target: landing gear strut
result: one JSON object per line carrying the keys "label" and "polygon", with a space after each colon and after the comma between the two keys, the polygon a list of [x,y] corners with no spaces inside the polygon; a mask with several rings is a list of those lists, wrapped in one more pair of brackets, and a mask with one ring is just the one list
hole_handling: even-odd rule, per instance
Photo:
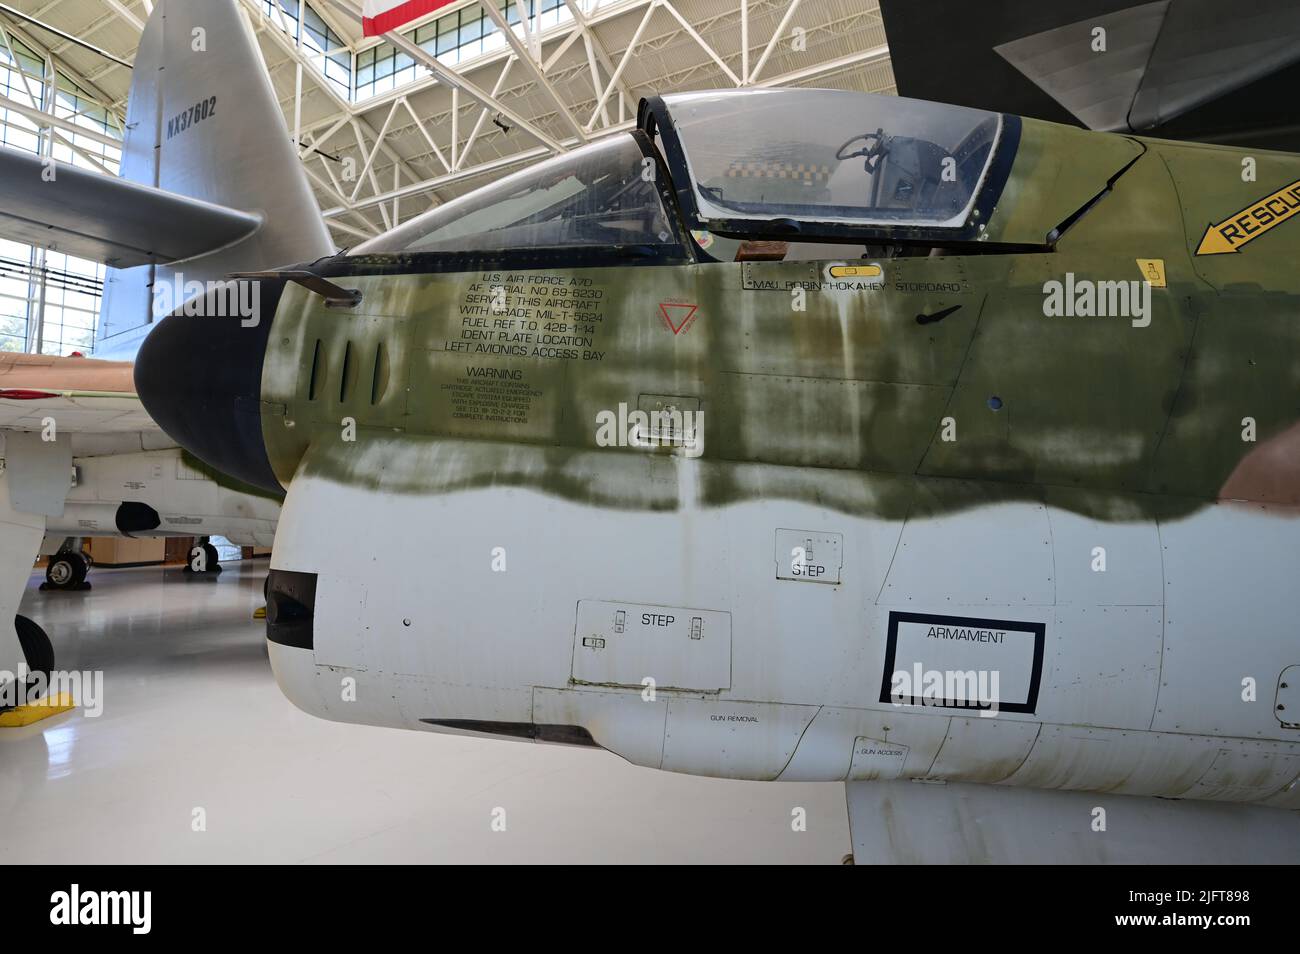
{"label": "landing gear strut", "polygon": [[222,571],[219,561],[219,555],[216,547],[210,543],[210,538],[202,537],[190,551],[187,563],[183,571],[188,574],[210,575],[214,576]]}
{"label": "landing gear strut", "polygon": [[89,590],[91,586],[86,577],[92,563],[91,557],[79,548],[79,541],[75,538],[68,538],[58,552],[50,557],[46,570],[46,582],[39,587],[43,590]]}

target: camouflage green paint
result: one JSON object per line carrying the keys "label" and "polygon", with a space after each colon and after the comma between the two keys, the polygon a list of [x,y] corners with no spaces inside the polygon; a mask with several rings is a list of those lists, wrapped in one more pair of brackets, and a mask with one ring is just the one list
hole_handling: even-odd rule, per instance
{"label": "camouflage green paint", "polygon": [[[1044,500],[1099,519],[1120,521],[1186,515],[1214,501],[1250,452],[1285,436],[1300,418],[1300,276],[1294,269],[1300,222],[1281,225],[1237,254],[1194,257],[1204,227],[1300,175],[1300,157],[1258,152],[1258,181],[1242,182],[1242,150],[1122,138],[1027,120],[1009,182],[984,234],[989,243],[1047,244],[1055,229],[1085,206],[1051,251],[985,254],[978,242],[930,256],[881,260],[884,284],[878,289],[830,287],[818,262],[768,262],[340,278],[365,294],[356,311],[330,309],[299,286],[288,287],[276,316],[263,374],[264,434],[274,470],[286,485],[298,470],[400,493],[434,493],[472,486],[524,486],[604,507],[663,510],[682,505],[668,452],[596,447],[596,414],[668,395],[704,411],[705,450],[698,466],[699,500],[714,507],[761,494],[809,501],[847,512],[902,518],[917,506],[948,511],[1003,500]],[[486,355],[448,349],[477,345],[462,332],[483,330],[499,343],[491,313],[483,329],[464,324],[466,301],[497,285],[525,287],[506,296],[513,309],[538,277],[603,292],[586,348],[601,358]],[[1151,289],[1151,324],[1139,329],[1122,317],[1044,317],[1044,283],[1066,277],[1104,282],[1141,280],[1138,259],[1163,259],[1168,287]],[[1288,443],[1266,463],[1271,488],[1247,499],[1300,504],[1300,485],[1278,469],[1293,459]],[[658,308],[667,301],[698,305],[693,322],[675,334]],[[476,392],[470,366],[521,379]],[[517,407],[502,420],[483,420],[478,394]],[[921,494],[929,478],[961,478],[944,494]],[[1242,442],[1244,417],[1256,419],[1259,443]],[[356,419],[357,443],[341,440],[344,418]],[[943,441],[943,419],[955,421],[956,441]],[[796,288],[806,292],[806,311],[791,306]],[[956,307],[939,321],[917,320]]]}

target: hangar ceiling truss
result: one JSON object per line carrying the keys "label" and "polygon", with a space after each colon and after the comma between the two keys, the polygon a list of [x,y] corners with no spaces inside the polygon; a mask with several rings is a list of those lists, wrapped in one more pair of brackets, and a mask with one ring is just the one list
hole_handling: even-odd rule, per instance
{"label": "hangar ceiling truss", "polygon": [[[638,100],[644,95],[694,89],[815,85],[893,93],[893,80],[877,0],[463,0],[382,39],[361,37],[359,0],[304,0],[342,42],[328,51],[308,43],[277,1],[238,0],[253,31],[322,212],[340,246],[348,246],[530,162],[633,127]],[[48,0],[44,2],[9,1],[30,15],[130,63],[151,0]],[[122,119],[131,72],[125,65],[46,33],[14,21],[12,29]],[[413,43],[413,30],[460,10],[496,27],[491,46],[486,39],[467,56],[433,56],[430,43]],[[410,80],[356,100],[357,56],[384,43],[392,44]],[[327,56],[347,63],[350,87],[324,75]],[[53,116],[38,120],[56,137],[61,131]]]}

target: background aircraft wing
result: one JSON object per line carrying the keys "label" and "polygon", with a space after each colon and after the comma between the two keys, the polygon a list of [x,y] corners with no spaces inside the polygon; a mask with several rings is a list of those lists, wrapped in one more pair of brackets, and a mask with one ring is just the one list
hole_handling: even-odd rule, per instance
{"label": "background aircraft wing", "polygon": [[83,456],[156,450],[176,446],[154,423],[135,394],[131,362],[100,361],[81,357],[59,357],[19,354],[0,354],[0,435],[11,432],[44,432],[48,421],[53,421],[55,434],[69,436],[74,455]]}
{"label": "background aircraft wing", "polygon": [[74,458],[159,449],[175,446],[156,426],[135,395],[131,364],[75,357],[57,357],[22,354],[0,354],[0,441],[3,445],[4,475],[9,507],[24,514],[61,516],[68,491],[68,479]]}
{"label": "background aircraft wing", "polygon": [[136,432],[157,429],[135,395],[119,395],[102,392],[66,391],[35,391],[0,389],[0,429],[40,431],[46,418],[54,420],[59,431],[70,433],[100,432],[105,433]]}
{"label": "background aircraft wing", "polygon": [[184,260],[225,247],[251,235],[262,224],[259,216],[66,164],[10,148],[0,146],[0,236],[97,261],[116,268]]}
{"label": "background aircraft wing", "polygon": [[[1300,152],[1300,131],[1289,114],[1295,88],[1300,88],[1300,47],[1292,40],[1300,30],[1300,7],[1291,0],[1257,0],[1229,7],[1213,0],[1077,0],[1068,4],[1045,4],[1035,0],[991,0],[976,4],[960,0],[880,0],[899,95],[1012,113],[1102,130]],[[1099,49],[1097,30],[1104,30],[1104,49]]]}

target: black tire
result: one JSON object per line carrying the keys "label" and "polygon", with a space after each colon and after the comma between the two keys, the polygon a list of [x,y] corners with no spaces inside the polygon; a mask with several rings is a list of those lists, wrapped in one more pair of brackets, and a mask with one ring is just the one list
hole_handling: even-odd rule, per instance
{"label": "black tire", "polygon": [[16,632],[29,669],[34,673],[44,673],[47,685],[55,665],[54,651],[50,639],[41,627],[28,618],[18,614],[15,618]]}
{"label": "black tire", "polygon": [[[204,544],[197,544],[191,549],[184,568],[185,573],[200,573],[204,575],[220,573],[222,569],[219,562],[219,553],[214,544],[206,543]],[[205,555],[205,569],[197,572],[193,567],[193,551],[201,547]]]}
{"label": "black tire", "polygon": [[67,551],[50,556],[46,571],[46,580],[50,587],[56,589],[75,589],[84,582],[89,569],[88,563],[81,552]]}

